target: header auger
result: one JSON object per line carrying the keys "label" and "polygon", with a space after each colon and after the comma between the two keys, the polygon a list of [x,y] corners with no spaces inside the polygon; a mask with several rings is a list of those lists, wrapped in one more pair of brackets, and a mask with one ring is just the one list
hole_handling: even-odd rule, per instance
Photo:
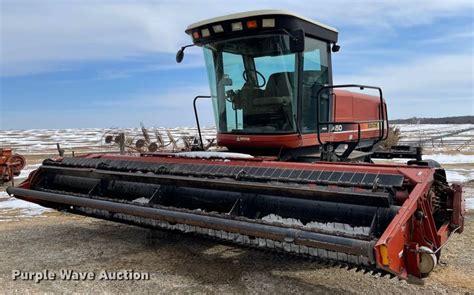
{"label": "header auger", "polygon": [[[203,47],[208,74],[217,130],[217,143],[223,150],[176,153],[144,153],[133,156],[110,154],[90,154],[86,156],[48,159],[19,186],[8,188],[8,192],[16,197],[58,210],[141,226],[198,234],[250,246],[286,252],[394,275],[404,279],[425,277],[434,269],[441,254],[440,250],[452,234],[463,230],[464,205],[460,186],[447,184],[445,171],[435,162],[421,160],[420,148],[404,147],[382,152],[373,149],[388,134],[387,108],[381,88],[361,85],[332,85],[331,53],[338,52],[337,31],[333,28],[284,11],[269,10],[243,13],[211,19],[190,25],[186,31],[192,38],[194,45]],[[414,158],[406,165],[384,165],[371,163],[374,157],[399,157]],[[360,90],[374,90],[378,96],[350,92],[345,89],[355,87]],[[185,45],[177,54],[177,62],[183,61]]]}

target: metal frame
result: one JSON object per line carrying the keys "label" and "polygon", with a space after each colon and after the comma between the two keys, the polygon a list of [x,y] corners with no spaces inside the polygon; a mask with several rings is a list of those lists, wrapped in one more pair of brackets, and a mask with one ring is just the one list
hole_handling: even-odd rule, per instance
{"label": "metal frame", "polygon": [[193,101],[193,106],[195,117],[196,122],[198,130],[199,138],[202,151],[203,149],[204,151],[204,146],[201,133],[200,124],[197,111],[196,101],[201,98],[211,98],[211,96],[210,96],[199,95],[195,97]]}
{"label": "metal frame", "polygon": [[[383,95],[382,89],[380,87],[364,85],[354,84],[343,84],[339,85],[330,85],[324,86],[319,89],[317,93],[317,120],[316,125],[317,139],[320,145],[323,146],[329,142],[323,142],[321,139],[321,134],[320,125],[326,125],[328,129],[328,132],[330,132],[329,126],[339,124],[343,125],[347,125],[351,124],[353,125],[357,124],[357,141],[351,141],[353,144],[353,148],[349,150],[348,154],[360,143],[361,137],[361,129],[360,125],[364,123],[379,123],[379,138],[374,142],[374,146],[379,142],[386,139],[388,136],[389,125]],[[321,121],[320,118],[319,113],[322,91],[328,89],[333,89],[336,88],[358,88],[362,90],[366,89],[373,89],[378,90],[379,94],[380,101],[379,110],[379,120],[348,121]],[[328,104],[328,115],[331,110],[336,108],[336,101],[335,98],[333,104]],[[346,151],[343,156],[347,157]]]}

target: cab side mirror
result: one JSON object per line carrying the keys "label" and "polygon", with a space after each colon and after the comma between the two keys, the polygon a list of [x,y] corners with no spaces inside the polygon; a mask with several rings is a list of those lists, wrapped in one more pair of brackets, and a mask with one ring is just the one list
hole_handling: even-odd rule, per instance
{"label": "cab side mirror", "polygon": [[184,57],[184,48],[186,47],[182,47],[181,50],[180,48],[176,54],[176,61],[177,63],[181,63]]}

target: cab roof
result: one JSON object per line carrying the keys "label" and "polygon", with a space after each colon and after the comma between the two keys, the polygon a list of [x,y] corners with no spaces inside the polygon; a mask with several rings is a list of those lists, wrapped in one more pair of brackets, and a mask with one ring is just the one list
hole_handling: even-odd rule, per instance
{"label": "cab roof", "polygon": [[251,11],[231,14],[212,18],[197,22],[191,24],[187,27],[186,32],[199,27],[215,23],[224,21],[241,19],[251,17],[261,16],[278,15],[282,15],[294,17],[310,23],[317,26],[327,29],[336,33],[338,32],[336,28],[323,24],[319,22],[291,12],[286,10],[254,10],[256,11]]}
{"label": "cab roof", "polygon": [[197,45],[203,45],[211,42],[223,40],[231,38],[252,35],[264,34],[277,31],[277,30],[289,32],[297,30],[303,30],[305,34],[332,43],[337,43],[338,32],[335,28],[293,13],[285,10],[257,10],[232,14],[208,19],[189,25],[185,31],[188,34],[193,38],[193,42]]}

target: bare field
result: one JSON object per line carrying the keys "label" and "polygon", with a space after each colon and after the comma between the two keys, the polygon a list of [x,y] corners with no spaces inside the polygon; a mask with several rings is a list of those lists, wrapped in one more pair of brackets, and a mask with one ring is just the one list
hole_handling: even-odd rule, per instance
{"label": "bare field", "polygon": [[[474,215],[468,214],[466,229],[462,235],[455,235],[445,248],[441,263],[423,285],[416,285],[394,279],[320,264],[289,256],[263,252],[231,246],[192,236],[154,231],[110,222],[55,212],[50,212],[38,217],[0,223],[0,244],[2,260],[0,267],[0,285],[3,291],[23,293],[28,292],[106,292],[110,293],[125,292],[143,293],[154,292],[166,293],[175,292],[222,293],[323,293],[340,294],[389,293],[468,294],[474,292],[474,247],[471,241],[474,237]],[[143,281],[113,281],[91,280],[81,281],[45,280],[40,282],[12,280],[12,270],[41,271],[45,269],[55,272],[65,269],[98,273],[103,270],[112,271],[132,270],[150,273],[150,279]]]}

